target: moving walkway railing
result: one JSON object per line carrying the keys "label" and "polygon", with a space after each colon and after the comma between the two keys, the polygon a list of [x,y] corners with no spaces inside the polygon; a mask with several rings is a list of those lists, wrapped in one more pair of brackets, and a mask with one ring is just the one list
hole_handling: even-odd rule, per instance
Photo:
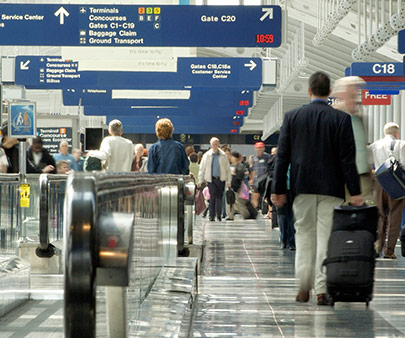
{"label": "moving walkway railing", "polygon": [[36,251],[37,256],[51,258],[55,253],[55,242],[63,238],[63,209],[67,175],[41,174],[39,177],[39,194],[40,198],[39,215],[39,246]]}
{"label": "moving walkway railing", "polygon": [[[41,247],[46,248],[45,244],[45,237],[49,243],[63,238],[63,204],[67,175],[41,174],[28,174],[22,183],[19,174],[0,174],[0,253],[5,254],[16,254],[19,242],[37,242],[42,239]],[[29,194],[28,192],[29,205],[21,206],[21,184],[29,184]],[[46,187],[46,191],[41,196],[41,190]],[[44,235],[47,230],[47,236]]]}
{"label": "moving walkway railing", "polygon": [[0,174],[0,252],[4,254],[16,254],[17,242],[19,236],[21,224],[18,221],[19,211],[18,200],[19,174]]}
{"label": "moving walkway railing", "polygon": [[133,174],[84,173],[71,175],[67,182],[65,201],[65,286],[64,324],[65,337],[95,337],[96,329],[96,286],[106,286],[107,312],[109,337],[117,338],[126,337],[129,323],[128,319],[135,320],[139,318],[141,305],[151,289],[162,267],[185,251],[184,242],[185,201],[194,198],[192,179],[188,176]]}

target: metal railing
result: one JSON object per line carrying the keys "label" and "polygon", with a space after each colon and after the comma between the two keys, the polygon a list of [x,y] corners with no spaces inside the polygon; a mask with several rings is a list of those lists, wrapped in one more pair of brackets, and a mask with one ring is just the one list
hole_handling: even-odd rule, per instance
{"label": "metal railing", "polygon": [[84,173],[71,175],[68,179],[65,200],[65,306],[65,337],[95,337],[96,323],[96,285],[106,286],[108,327],[110,336],[115,338],[126,337],[128,323],[127,318],[136,319],[139,315],[141,305],[151,289],[163,265],[185,252],[184,240],[185,202],[194,196],[194,192],[190,192],[192,179],[188,176],[133,174]]}
{"label": "metal railing", "polygon": [[[37,242],[42,240],[41,248],[46,249],[45,241],[50,243],[63,238],[63,204],[67,175],[41,174],[28,174],[22,183],[19,174],[0,174],[0,253],[5,254],[16,254],[20,242]],[[29,184],[30,188],[29,207],[21,207],[20,202],[20,185],[23,183]]]}
{"label": "metal railing", "polygon": [[63,238],[63,209],[67,175],[41,174],[39,178],[39,192],[40,196],[39,217],[39,246],[36,251],[37,256],[42,257],[52,257],[55,253],[55,246],[50,242],[54,242]]}
{"label": "metal railing", "polygon": [[0,252],[4,254],[15,254],[17,249],[17,241],[19,236],[21,224],[18,223],[19,215],[19,209],[18,204],[19,198],[18,194],[19,182],[19,174],[0,174],[0,248]]}

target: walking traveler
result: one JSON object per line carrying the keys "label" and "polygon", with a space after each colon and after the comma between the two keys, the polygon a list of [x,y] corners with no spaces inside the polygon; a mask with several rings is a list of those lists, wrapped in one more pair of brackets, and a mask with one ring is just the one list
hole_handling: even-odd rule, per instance
{"label": "walking traveler", "polygon": [[148,155],[148,160],[147,169],[149,173],[170,174],[181,174],[185,175],[189,174],[189,161],[183,145],[179,142],[175,141],[172,139],[174,128],[172,123],[168,118],[164,118],[157,121],[155,126],[156,134],[159,140],[150,148]]}
{"label": "walking traveler", "polygon": [[210,221],[215,221],[215,216],[219,222],[222,220],[222,199],[224,192],[225,184],[229,187],[232,179],[230,169],[229,161],[227,156],[219,147],[220,142],[218,138],[214,137],[210,140],[211,149],[204,154],[200,164],[198,188],[202,183],[207,182],[210,194],[209,207],[209,217]]}
{"label": "walking traveler", "polygon": [[299,302],[307,302],[310,297],[310,291],[314,286],[318,305],[325,305],[329,304],[326,292],[326,276],[322,266],[327,253],[327,245],[331,232],[334,207],[343,203],[345,196],[345,183],[351,195],[351,203],[355,206],[363,205],[363,198],[361,194],[359,178],[356,167],[355,156],[355,144],[350,116],[327,105],[327,100],[330,93],[330,81],[328,76],[321,72],[316,72],[310,77],[308,92],[312,103],[286,113],[280,132],[273,182],[271,199],[276,207],[281,207],[286,203],[287,183],[287,173],[290,165],[290,185],[293,203],[293,210],[295,218],[296,244],[295,272],[299,281],[299,290],[295,300]]}
{"label": "walking traveler", "polygon": [[[403,199],[396,200],[388,195],[376,179],[375,184],[374,199],[379,211],[378,234],[378,239],[376,245],[377,254],[381,255],[384,249],[384,258],[396,259],[395,246],[399,235],[403,204]],[[403,165],[405,164],[405,141],[399,140],[399,125],[391,122],[384,125],[384,133],[385,137],[373,143],[370,147],[372,154],[375,169],[378,169],[391,155]]]}
{"label": "walking traveler", "polygon": [[132,142],[122,136],[123,132],[122,122],[116,119],[110,122],[109,125],[108,131],[110,135],[104,138],[100,146],[100,150],[93,150],[89,152],[88,156],[97,158],[105,162],[105,167],[107,172],[130,172],[134,155],[134,148]]}
{"label": "walking traveler", "polygon": [[[360,181],[362,194],[367,201],[373,201],[373,181],[370,173],[369,162],[369,151],[367,148],[367,136],[360,111],[361,86],[365,83],[360,77],[354,76],[348,76],[337,80],[334,85],[332,96],[338,99],[337,104],[333,106],[334,108],[348,113],[351,117],[354,136],[356,149],[356,164],[358,172],[360,176]],[[346,188],[346,199],[348,200],[350,195]]]}

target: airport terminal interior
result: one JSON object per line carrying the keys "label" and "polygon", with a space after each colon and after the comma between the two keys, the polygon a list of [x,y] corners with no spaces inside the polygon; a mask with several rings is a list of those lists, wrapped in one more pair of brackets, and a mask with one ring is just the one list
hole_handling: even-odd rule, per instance
{"label": "airport terminal interior", "polygon": [[[399,140],[405,139],[405,0],[60,0],[4,0],[0,2],[1,109],[0,194],[0,338],[49,337],[83,338],[170,337],[265,337],[346,338],[405,337],[405,265],[398,228],[393,254],[373,252],[374,280],[371,295],[363,301],[339,301],[320,304],[316,291],[311,289],[308,301],[297,301],[296,246],[283,242],[277,207],[264,198],[255,209],[254,161],[259,148],[270,154],[277,145],[285,113],[309,103],[308,82],[314,72],[325,72],[330,78],[332,88],[342,78],[356,77],[360,83],[355,101],[367,146],[385,137],[384,126],[391,121],[398,126]],[[108,170],[108,160],[97,169],[90,164],[114,120],[122,121],[123,134],[133,145],[142,144],[146,154],[158,140],[155,123],[162,118],[169,118],[174,126],[173,139],[199,155],[210,149],[212,138],[245,157],[246,197],[236,196],[247,204],[250,216],[245,218],[239,206],[233,220],[229,209],[220,217],[202,212],[209,204],[196,176],[162,172],[155,175],[141,170],[134,156],[133,172]],[[31,169],[37,162],[33,149],[38,135],[49,155],[61,156],[64,141],[69,153],[78,149],[88,170],[59,170]],[[9,149],[16,149],[17,169],[13,171]],[[377,211],[377,201],[372,194],[364,201]],[[329,106],[341,103],[332,91],[328,98]],[[351,259],[342,255],[340,265]],[[358,256],[367,265],[370,259]],[[405,207],[401,226],[405,224]]]}

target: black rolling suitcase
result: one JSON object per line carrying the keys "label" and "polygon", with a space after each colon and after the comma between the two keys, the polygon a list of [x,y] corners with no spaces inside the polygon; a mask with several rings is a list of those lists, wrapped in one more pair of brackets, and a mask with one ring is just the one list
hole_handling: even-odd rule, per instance
{"label": "black rolling suitcase", "polygon": [[249,200],[247,200],[246,203],[247,210],[248,210],[250,215],[249,219],[256,219],[256,218],[258,214],[258,212],[253,206]]}
{"label": "black rolling suitcase", "polygon": [[332,307],[335,302],[366,302],[367,307],[372,298],[374,279],[375,257],[374,243],[376,239],[376,233],[378,217],[378,209],[374,206],[355,207],[347,206],[341,206],[334,209],[333,227],[328,246],[328,252],[327,257],[323,263],[326,267],[327,285],[327,290],[331,300]]}

